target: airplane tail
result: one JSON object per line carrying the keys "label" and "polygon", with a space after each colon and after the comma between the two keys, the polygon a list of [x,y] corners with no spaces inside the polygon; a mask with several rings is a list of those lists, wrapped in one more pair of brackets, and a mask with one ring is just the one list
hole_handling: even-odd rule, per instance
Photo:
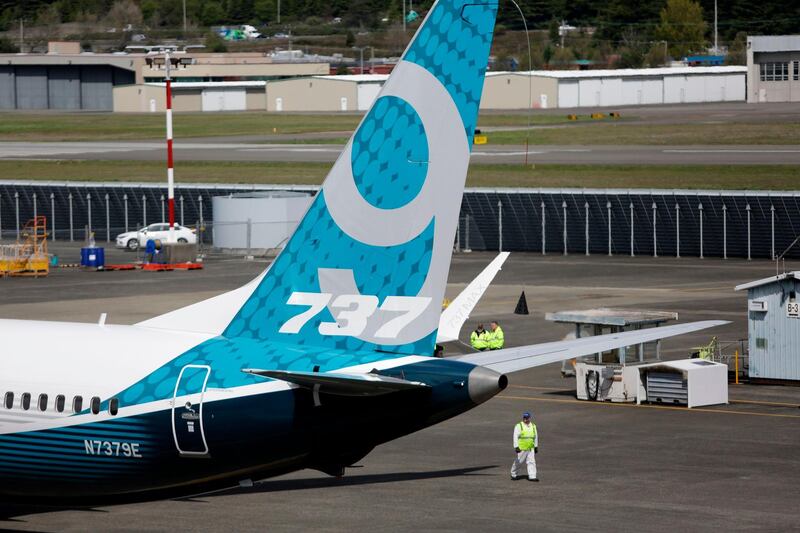
{"label": "airplane tail", "polygon": [[287,245],[223,333],[226,337],[245,337],[351,350],[369,349],[402,354],[429,354],[433,351],[480,100],[497,10],[497,0],[440,0],[434,4],[372,106],[338,158],[309,209]]}
{"label": "airplane tail", "polygon": [[[297,229],[271,267],[264,273],[222,333],[226,338],[241,337],[336,349],[371,350],[401,354],[429,354],[433,352],[480,100],[497,11],[497,0],[439,0],[434,4],[372,106],[338,158]],[[151,320],[141,324],[157,327],[164,322]]]}

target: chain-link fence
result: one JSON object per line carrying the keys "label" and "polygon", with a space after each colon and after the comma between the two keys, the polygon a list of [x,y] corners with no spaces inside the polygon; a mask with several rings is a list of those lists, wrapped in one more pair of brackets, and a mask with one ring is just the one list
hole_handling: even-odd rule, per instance
{"label": "chain-link fence", "polygon": [[[800,232],[800,193],[773,192],[649,190],[513,189],[469,189],[464,193],[455,245],[458,249],[524,251],[537,253],[762,258],[772,258],[782,253]],[[0,237],[15,238],[27,220],[37,215],[46,215],[51,238],[57,240],[83,240],[87,232],[94,232],[97,242],[113,242],[117,234],[166,220],[167,205],[164,187],[154,185],[72,183],[0,182]],[[176,221],[182,225],[207,227],[200,241],[209,246],[214,242],[212,197],[261,190],[291,190],[315,193],[315,187],[182,185],[176,189]],[[243,220],[218,231],[237,238],[242,250],[248,248],[248,226],[250,248],[281,246],[280,242],[254,242],[268,229]],[[800,247],[787,253],[786,258],[800,258]]]}

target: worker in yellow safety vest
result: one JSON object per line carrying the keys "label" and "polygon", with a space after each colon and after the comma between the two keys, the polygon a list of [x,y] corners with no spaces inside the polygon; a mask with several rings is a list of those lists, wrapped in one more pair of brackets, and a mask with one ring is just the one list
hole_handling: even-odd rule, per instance
{"label": "worker in yellow safety vest", "polygon": [[502,329],[499,325],[497,321],[492,321],[490,324],[490,330],[488,336],[488,350],[495,350],[502,349],[504,345],[504,333]]}
{"label": "worker in yellow safety vest", "polygon": [[513,436],[513,443],[516,456],[511,468],[511,479],[516,481],[523,478],[518,474],[522,464],[526,465],[528,481],[538,482],[537,471],[535,456],[538,452],[538,434],[536,425],[531,421],[531,412],[524,412],[522,416],[522,421],[515,425]]}
{"label": "worker in yellow safety vest", "polygon": [[480,351],[486,350],[488,347],[488,342],[489,332],[485,330],[483,324],[479,323],[474,331],[470,334],[470,343],[473,348]]}

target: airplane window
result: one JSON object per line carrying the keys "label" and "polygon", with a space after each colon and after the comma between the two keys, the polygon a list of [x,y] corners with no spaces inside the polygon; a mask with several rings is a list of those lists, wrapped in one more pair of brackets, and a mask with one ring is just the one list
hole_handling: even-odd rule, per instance
{"label": "airplane window", "polygon": [[73,400],[73,413],[77,414],[81,412],[82,410],[83,399],[82,396],[75,396]]}
{"label": "airplane window", "polygon": [[6,409],[10,409],[13,407],[14,397],[14,393],[12,392],[6,392],[4,401],[5,407]]}
{"label": "airplane window", "polygon": [[30,393],[23,393],[21,397],[21,406],[23,410],[29,410],[30,407],[31,395]]}
{"label": "airplane window", "polygon": [[38,402],[38,409],[41,411],[45,411],[47,410],[48,400],[48,395],[43,393],[39,395]]}
{"label": "airplane window", "polygon": [[56,411],[60,413],[64,411],[65,407],[65,396],[63,395],[58,395],[55,401],[55,405]]}
{"label": "airplane window", "polygon": [[119,406],[119,402],[117,398],[112,398],[109,402],[109,412],[112,416],[117,415]]}
{"label": "airplane window", "polygon": [[91,411],[94,415],[99,414],[100,410],[100,405],[101,401],[100,398],[95,396],[91,400]]}

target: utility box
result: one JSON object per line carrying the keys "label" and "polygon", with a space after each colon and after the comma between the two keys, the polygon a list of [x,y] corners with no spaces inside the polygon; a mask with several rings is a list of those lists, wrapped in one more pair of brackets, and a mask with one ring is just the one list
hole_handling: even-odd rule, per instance
{"label": "utility box", "polygon": [[748,302],[748,374],[751,381],[760,381],[793,382],[800,381],[800,322],[800,272],[793,271],[736,286],[737,291],[746,290]]}

